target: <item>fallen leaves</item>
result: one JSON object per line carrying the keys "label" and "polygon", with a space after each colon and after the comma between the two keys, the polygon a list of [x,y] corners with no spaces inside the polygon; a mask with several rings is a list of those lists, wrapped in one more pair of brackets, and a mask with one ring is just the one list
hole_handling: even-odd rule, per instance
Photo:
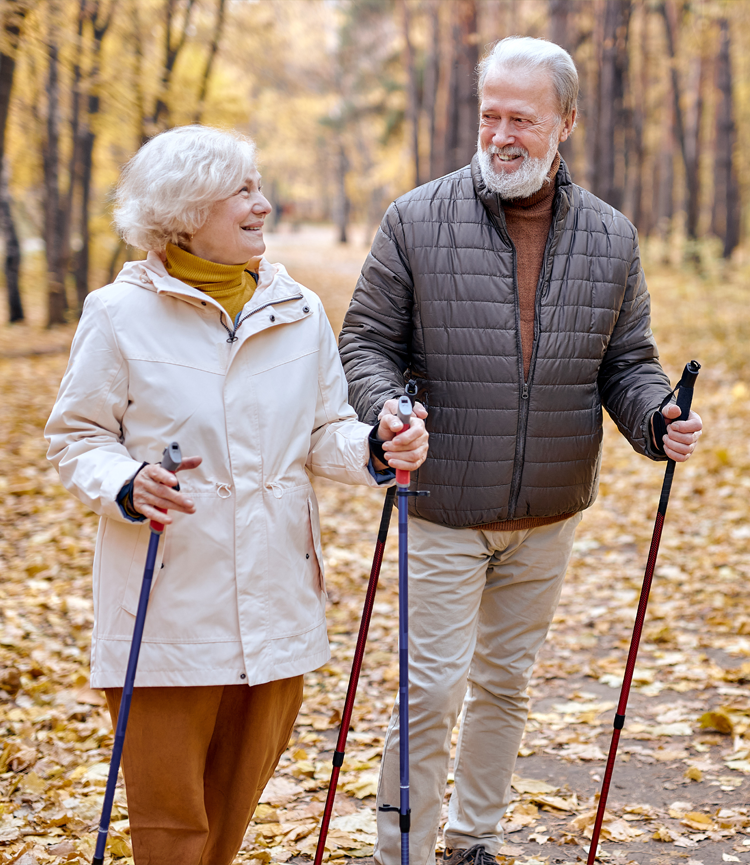
{"label": "fallen leaves", "polygon": [[[750,376],[743,347],[712,344],[691,320],[710,321],[718,287],[694,286],[683,314],[670,273],[651,278],[661,353],[674,379],[693,352],[705,362],[695,400],[707,428],[695,458],[677,470],[618,759],[604,827],[602,854],[618,865],[649,862],[648,849],[682,854],[687,865],[717,862],[719,844],[725,861],[750,861],[731,845],[750,836],[747,786],[750,765],[750,537],[747,502],[750,489],[750,454],[746,441]],[[62,355],[0,362],[0,728],[0,859],[23,865],[90,862],[113,737],[102,693],[89,690],[87,661],[92,614],[90,572],[97,520],[62,489],[45,459],[41,432],[66,361]],[[661,467],[636,457],[608,422],[599,498],[580,525],[559,608],[531,683],[531,713],[503,825],[509,840],[497,861],[527,865],[583,859],[593,823],[595,779],[601,778],[662,477]],[[306,676],[305,699],[290,746],[262,796],[237,861],[273,863],[314,855],[334,746],[379,518],[383,492],[318,483],[330,599],[328,619],[334,657],[325,668]],[[397,687],[396,532],[391,530],[326,853],[328,863],[370,856],[375,839],[374,797],[385,728]],[[127,813],[123,789],[118,787],[110,852],[121,863],[130,859]],[[735,305],[722,293],[722,308],[746,316],[746,294]],[[669,808],[663,806],[665,788],[677,791]]]}

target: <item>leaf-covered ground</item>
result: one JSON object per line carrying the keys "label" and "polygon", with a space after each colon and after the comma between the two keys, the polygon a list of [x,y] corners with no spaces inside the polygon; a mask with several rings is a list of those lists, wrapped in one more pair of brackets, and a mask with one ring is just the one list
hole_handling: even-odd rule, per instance
{"label": "leaf-covered ground", "polygon": [[[694,403],[707,428],[695,458],[677,469],[635,681],[609,801],[602,857],[614,863],[750,863],[750,531],[747,519],[750,477],[748,326],[747,273],[739,264],[725,270],[709,261],[701,277],[661,264],[649,267],[656,330],[666,367],[674,381],[691,356],[703,362]],[[0,331],[0,863],[89,862],[113,735],[101,695],[88,689],[88,645],[92,616],[89,576],[97,519],[61,488],[47,462],[41,433],[65,365],[70,328],[46,334],[33,323]],[[600,497],[581,523],[560,607],[531,686],[531,716],[517,766],[501,862],[570,863],[584,859],[664,468],[637,456],[608,422]],[[316,481],[321,504],[330,606],[331,663],[307,677],[305,702],[291,742],[252,822],[237,862],[301,862],[313,855],[383,494]],[[329,862],[371,857],[374,836],[374,793],[384,732],[397,684],[396,534],[391,531],[328,847]],[[333,247],[321,232],[275,238],[270,253],[322,295],[335,328],[342,316],[365,250]],[[123,864],[130,857],[126,802],[118,790],[110,854]]]}

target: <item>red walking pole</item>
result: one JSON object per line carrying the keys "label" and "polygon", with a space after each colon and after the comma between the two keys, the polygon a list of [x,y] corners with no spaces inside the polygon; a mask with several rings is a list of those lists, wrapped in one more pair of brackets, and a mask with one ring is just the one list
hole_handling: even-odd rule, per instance
{"label": "red walking pole", "polygon": [[[625,715],[652,581],[671,489],[676,462],[670,459],[667,463],[649,554],[632,636],[619,702],[613,725],[613,733],[608,756],[588,858],[587,865],[593,865],[597,855],[597,849],[621,731],[624,727]],[[675,420],[686,420],[689,415],[694,386],[701,365],[693,360],[686,365],[678,387],[677,404],[681,411],[680,417]]]}
{"label": "red walking pole", "polygon": [[390,487],[386,492],[368,586],[360,625],[337,743],[332,760],[333,765],[314,863],[314,865],[321,865],[341,766],[344,761],[346,743],[363,659],[387,536],[396,491],[396,487]]}

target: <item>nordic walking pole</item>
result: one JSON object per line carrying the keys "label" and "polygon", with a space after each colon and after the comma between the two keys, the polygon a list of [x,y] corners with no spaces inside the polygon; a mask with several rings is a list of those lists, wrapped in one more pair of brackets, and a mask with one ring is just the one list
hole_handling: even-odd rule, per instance
{"label": "nordic walking pole", "polygon": [[[427,495],[420,492],[409,492],[410,472],[406,470],[396,470],[398,505],[399,547],[399,744],[400,780],[400,804],[398,808],[384,804],[380,806],[380,811],[398,811],[401,836],[401,865],[409,865],[410,797],[409,778],[409,713],[408,688],[409,666],[408,643],[408,497],[414,495]],[[417,389],[415,382],[410,381],[406,388],[406,395],[399,397],[397,414],[403,425],[401,433],[409,428],[413,409],[411,398],[416,395]]]}
{"label": "nordic walking pole", "polygon": [[314,865],[321,865],[330,822],[340,769],[344,761],[346,743],[372,614],[396,490],[391,486],[386,492],[365,601],[351,671],[337,743],[332,760],[333,764],[325,806],[323,814]]}
{"label": "nordic walking pole", "polygon": [[[625,715],[647,606],[676,464],[673,460],[669,459],[667,465],[660,496],[652,539],[623,680],[619,702],[613,725],[613,733],[608,756],[588,858],[587,865],[593,865],[596,858],[599,839],[621,731],[624,727]],[[677,387],[677,404],[681,411],[680,417],[673,420],[686,420],[689,416],[694,387],[701,365],[693,359],[685,367],[680,381]]]}
{"label": "nordic walking pole", "polygon": [[[103,865],[113,802],[128,720],[136,672],[150,594],[156,557],[160,538],[165,528],[164,524],[151,520],[150,525],[151,532],[143,578],[123,690],[118,716],[113,747],[94,856],[91,865]],[[177,442],[173,442],[164,450],[161,466],[171,472],[177,471],[182,463],[180,448]],[[174,488],[179,489],[179,484]]]}

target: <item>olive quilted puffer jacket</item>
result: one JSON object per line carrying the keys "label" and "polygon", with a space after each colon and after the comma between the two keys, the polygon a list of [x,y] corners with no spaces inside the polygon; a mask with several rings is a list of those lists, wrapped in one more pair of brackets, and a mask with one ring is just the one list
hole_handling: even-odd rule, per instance
{"label": "olive quilted puffer jacket", "polygon": [[596,496],[602,437],[602,405],[637,451],[657,459],[648,434],[649,418],[670,390],[650,328],[650,301],[641,267],[636,229],[622,214],[572,182],[564,162],[557,175],[553,217],[536,298],[534,346],[528,380],[524,382],[519,323],[515,249],[507,233],[500,198],[485,187],[474,158],[472,165],[415,189],[394,202],[387,211],[367,259],[342,328],[339,346],[349,384],[349,398],[362,420],[372,424],[386,399],[402,393],[405,378],[417,378],[421,398],[429,408],[430,454],[414,480],[432,495],[410,501],[412,513],[443,525],[461,527],[527,517],[558,516],[590,507]]}

